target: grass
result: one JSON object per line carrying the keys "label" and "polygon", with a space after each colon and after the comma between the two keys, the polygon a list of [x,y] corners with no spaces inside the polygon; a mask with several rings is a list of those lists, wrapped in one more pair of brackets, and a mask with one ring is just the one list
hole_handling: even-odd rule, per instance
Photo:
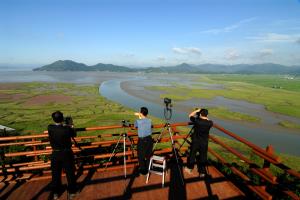
{"label": "grass", "polygon": [[[132,124],[136,118],[133,114],[133,110],[126,108],[121,105],[108,100],[99,95],[98,86],[94,85],[90,86],[84,85],[61,83],[45,83],[34,82],[30,83],[12,84],[15,86],[10,89],[0,89],[0,94],[7,94],[12,95],[11,98],[18,94],[20,98],[12,99],[0,99],[0,124],[3,125],[14,128],[22,134],[28,134],[27,132],[31,130],[36,133],[40,133],[47,129],[48,124],[52,123],[51,113],[57,110],[61,110],[66,116],[68,115],[72,116],[76,127],[85,127],[121,124],[122,119],[130,120]],[[66,102],[50,102],[42,104],[27,105],[27,101],[34,97],[43,96],[46,95],[63,95],[71,98],[71,100]],[[160,121],[156,118],[150,117],[156,122]]]}
{"label": "grass", "polygon": [[241,121],[255,122],[259,122],[260,120],[259,118],[248,115],[243,113],[237,112],[233,112],[224,107],[211,107],[213,108],[208,108],[211,115],[216,117],[220,119],[225,119]]}
{"label": "grass", "polygon": [[225,75],[208,75],[209,78],[214,81],[219,81],[224,82],[222,81],[231,82],[243,82],[257,85],[269,88],[275,88],[279,90],[286,90],[291,91],[300,92],[300,78],[298,77],[293,77],[293,79],[288,79],[287,76],[283,75],[252,75],[232,74],[227,74]]}
{"label": "grass", "polygon": [[287,128],[298,129],[300,129],[300,124],[298,124],[288,121],[282,121],[278,123],[279,125]]}
{"label": "grass", "polygon": [[[162,98],[166,96],[175,100],[180,101],[196,98],[202,98],[211,99],[217,96],[222,96],[226,98],[245,101],[258,104],[264,105],[266,109],[273,112],[300,118],[300,88],[300,80],[290,80],[280,79],[274,75],[266,75],[262,76],[256,75],[206,75],[199,75],[199,81],[204,81],[210,83],[216,83],[224,85],[224,89],[217,89],[213,90],[205,89],[193,86],[189,87],[185,86],[175,87],[158,86],[150,87],[147,89],[163,91],[166,93],[160,95]],[[272,83],[276,84],[278,78],[279,79],[283,89],[271,88]],[[263,82],[264,78],[266,78],[267,82]],[[226,116],[231,115],[228,112]]]}

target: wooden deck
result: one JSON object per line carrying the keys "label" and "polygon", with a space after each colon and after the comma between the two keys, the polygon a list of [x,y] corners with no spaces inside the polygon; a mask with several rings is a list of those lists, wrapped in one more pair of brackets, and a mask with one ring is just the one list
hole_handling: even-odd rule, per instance
{"label": "wooden deck", "polygon": [[[232,183],[225,178],[215,167],[211,166],[207,167],[210,175],[206,178],[200,178],[196,169],[194,169],[192,174],[188,174],[183,172],[185,185],[181,185],[181,180],[178,171],[177,165],[173,165],[167,172],[165,185],[162,189],[161,176],[155,174],[151,175],[148,184],[145,183],[147,177],[142,175],[137,176],[136,169],[135,167],[128,168],[128,174],[125,180],[123,170],[99,172],[89,171],[89,173],[81,175],[77,180],[79,188],[79,192],[75,199],[137,199],[148,200],[157,199],[161,200],[166,199],[246,199],[245,194]],[[33,199],[50,199],[50,194],[49,187],[50,179],[44,179],[46,180],[30,181],[22,183],[11,183],[6,185],[1,182],[0,189],[0,199],[9,199],[13,200],[18,199],[26,200]],[[67,199],[67,193],[65,189],[60,196],[61,200]],[[65,177],[62,182],[66,183]]]}

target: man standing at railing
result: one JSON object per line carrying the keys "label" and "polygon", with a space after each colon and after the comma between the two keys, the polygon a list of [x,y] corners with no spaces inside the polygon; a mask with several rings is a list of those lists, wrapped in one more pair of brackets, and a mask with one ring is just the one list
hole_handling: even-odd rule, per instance
{"label": "man standing at railing", "polygon": [[189,117],[194,126],[194,131],[191,136],[192,142],[190,148],[190,155],[188,158],[187,166],[186,171],[189,173],[191,173],[195,163],[196,157],[197,152],[199,152],[199,161],[197,158],[198,165],[198,169],[200,176],[200,177],[204,177],[207,173],[206,169],[207,159],[208,144],[209,134],[210,129],[213,125],[212,121],[208,119],[208,110],[206,109],[197,109],[189,114]]}
{"label": "man standing at railing", "polygon": [[62,169],[66,170],[65,171],[68,183],[68,199],[72,199],[75,195],[76,189],[76,183],[74,169],[75,169],[74,160],[74,156],[71,148],[72,144],[71,142],[71,138],[76,136],[76,133],[71,125],[63,125],[64,120],[63,113],[59,111],[55,111],[57,112],[52,113],[52,118],[55,123],[48,125],[48,129],[49,139],[52,149],[51,163],[52,177],[52,185],[53,199],[58,199],[58,195],[61,189],[61,177]]}
{"label": "man standing at railing", "polygon": [[148,172],[149,161],[152,151],[153,147],[153,143],[151,135],[152,133],[152,124],[151,119],[147,118],[148,113],[148,109],[145,107],[141,107],[140,112],[141,113],[135,113],[135,115],[139,117],[139,119],[135,121],[135,127],[138,128],[138,144],[137,148],[139,165],[139,172],[145,176]]}

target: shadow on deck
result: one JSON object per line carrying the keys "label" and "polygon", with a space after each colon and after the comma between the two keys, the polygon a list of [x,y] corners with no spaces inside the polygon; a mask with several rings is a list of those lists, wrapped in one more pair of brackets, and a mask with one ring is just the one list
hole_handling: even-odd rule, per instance
{"label": "shadow on deck", "polygon": [[[136,166],[131,166],[128,170],[128,172],[126,180],[122,169],[112,171],[98,172],[91,170],[86,174],[81,175],[77,180],[79,192],[75,199],[104,199],[108,200],[117,199],[141,199],[145,200],[150,199],[232,199],[246,199],[244,193],[238,189],[235,185],[226,179],[215,167],[211,166],[208,167],[208,171],[209,175],[204,178],[200,178],[196,169],[194,169],[192,174],[183,173],[184,175],[185,185],[182,184],[179,175],[177,165],[174,164],[170,166],[167,172],[165,186],[162,187],[161,176],[153,174],[151,174],[148,185],[146,182],[146,176],[138,175]],[[51,197],[49,187],[50,179],[44,179],[46,180],[31,181],[20,183],[9,183],[6,188],[4,184],[1,185],[1,199],[21,199],[25,200],[30,199],[50,199]],[[59,200],[67,199],[67,193],[65,188],[63,188]],[[65,177],[62,181],[66,184]]]}

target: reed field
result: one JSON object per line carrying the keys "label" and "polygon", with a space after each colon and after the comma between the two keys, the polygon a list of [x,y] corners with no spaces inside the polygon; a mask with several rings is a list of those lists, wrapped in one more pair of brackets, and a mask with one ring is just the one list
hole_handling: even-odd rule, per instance
{"label": "reed field", "polygon": [[[300,118],[300,77],[290,77],[275,75],[199,75],[199,78],[195,78],[195,84],[190,86],[182,85],[178,84],[170,86],[152,86],[147,89],[153,90],[162,91],[161,98],[167,96],[177,101],[183,101],[195,98],[206,99],[213,99],[214,97],[221,96],[230,99],[246,101],[252,103],[263,105],[265,109],[272,112],[290,116]],[[210,112],[213,117],[214,116],[225,119],[229,119],[260,122],[258,118],[241,113],[234,113],[221,107],[210,108],[212,112]],[[207,83],[219,84],[223,86],[223,88],[213,89],[208,89],[202,88],[200,83],[204,82]],[[278,124],[290,128],[299,128],[300,124],[296,124],[288,121],[284,121],[284,122]]]}

